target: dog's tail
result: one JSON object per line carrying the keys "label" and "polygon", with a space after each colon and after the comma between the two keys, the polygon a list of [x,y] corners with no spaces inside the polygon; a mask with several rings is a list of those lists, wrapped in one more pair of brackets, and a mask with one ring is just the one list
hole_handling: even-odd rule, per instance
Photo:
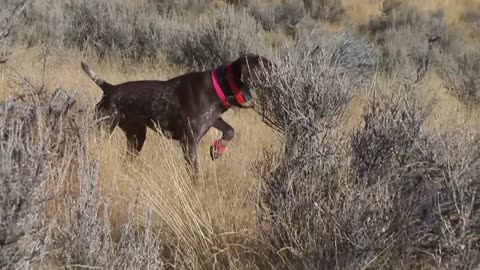
{"label": "dog's tail", "polygon": [[85,73],[101,88],[104,93],[104,94],[108,94],[113,86],[114,85],[112,85],[104,80],[88,67],[88,65],[83,62],[81,62],[81,66]]}

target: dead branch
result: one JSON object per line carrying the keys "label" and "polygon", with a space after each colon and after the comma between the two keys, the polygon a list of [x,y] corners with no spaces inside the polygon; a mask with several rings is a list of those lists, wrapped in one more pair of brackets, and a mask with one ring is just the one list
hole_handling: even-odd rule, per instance
{"label": "dead branch", "polygon": [[419,67],[418,68],[416,73],[417,77],[415,81],[415,84],[420,83],[425,77],[428,70],[432,53],[433,49],[433,45],[439,41],[440,37],[436,35],[432,35],[434,36],[427,37],[428,47],[427,52],[425,56],[422,60]]}

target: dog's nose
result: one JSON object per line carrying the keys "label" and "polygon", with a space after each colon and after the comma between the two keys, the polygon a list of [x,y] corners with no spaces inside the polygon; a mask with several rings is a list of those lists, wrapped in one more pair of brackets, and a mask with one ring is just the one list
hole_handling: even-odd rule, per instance
{"label": "dog's nose", "polygon": [[247,108],[253,108],[255,103],[254,103],[253,99],[251,99],[249,100],[242,105],[242,107]]}

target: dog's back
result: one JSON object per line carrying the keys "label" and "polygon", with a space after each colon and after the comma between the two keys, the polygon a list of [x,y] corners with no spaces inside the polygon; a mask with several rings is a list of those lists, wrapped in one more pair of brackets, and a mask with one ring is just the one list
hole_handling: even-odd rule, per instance
{"label": "dog's back", "polygon": [[[194,116],[203,112],[204,108],[210,106],[207,104],[199,104],[198,101],[206,101],[200,103],[210,103],[205,98],[205,91],[199,91],[192,86],[207,89],[210,82],[204,72],[195,72],[181,75],[166,81],[154,80],[129,81],[114,85],[107,82],[82,62],[81,65],[84,71],[100,88],[103,92],[102,98],[97,105],[97,111],[103,115],[112,115],[112,111],[115,110],[115,114],[119,115],[118,125],[123,129],[124,123],[135,123],[147,126],[153,129],[159,128],[165,133],[170,133],[175,138],[179,138],[183,135],[181,130],[185,128],[183,122],[186,118]],[[214,93],[207,93],[208,96]]]}

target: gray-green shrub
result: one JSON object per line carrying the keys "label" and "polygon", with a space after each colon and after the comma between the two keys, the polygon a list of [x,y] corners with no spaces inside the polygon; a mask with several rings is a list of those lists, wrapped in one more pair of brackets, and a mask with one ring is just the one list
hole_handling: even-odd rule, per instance
{"label": "gray-green shrub", "polygon": [[259,25],[249,14],[244,11],[236,11],[232,6],[228,6],[219,10],[211,11],[207,14],[208,18],[201,20],[194,26],[186,25],[177,31],[169,44],[164,47],[166,57],[174,63],[184,66],[188,69],[201,69],[212,68],[218,65],[234,60],[244,53],[257,53],[262,51],[264,46],[259,35]]}
{"label": "gray-green shrub", "polygon": [[[288,264],[297,269],[323,269],[394,268],[401,264],[406,268],[448,269],[460,267],[471,269],[479,266],[476,257],[480,254],[478,238],[480,231],[477,226],[480,204],[475,195],[479,190],[480,184],[477,176],[480,172],[480,150],[477,136],[467,130],[459,130],[453,133],[438,131],[428,132],[424,125],[429,109],[415,97],[416,87],[408,82],[398,86],[392,94],[382,95],[380,90],[375,91],[365,109],[362,126],[349,134],[337,129],[345,100],[328,97],[317,100],[322,104],[305,101],[305,96],[313,98],[322,96],[322,91],[314,94],[315,88],[294,89],[307,92],[283,98],[288,105],[277,109],[278,113],[269,115],[275,118],[272,123],[289,123],[281,128],[286,145],[281,153],[267,153],[267,158],[258,162],[254,168],[263,181],[261,206],[259,212],[264,235],[285,257]],[[335,95],[339,92],[331,78],[323,75],[323,85],[330,85],[330,95]],[[353,89],[340,92],[340,98]],[[322,108],[326,108],[330,114],[322,114]]]}
{"label": "gray-green shrub", "polygon": [[[285,147],[278,153],[266,152],[265,157],[253,166],[254,170],[263,181],[259,214],[263,236],[286,258],[281,265],[297,269],[323,269],[394,268],[400,265],[406,268],[449,269],[463,266],[469,269],[478,267],[480,231],[477,226],[480,204],[474,194],[479,191],[480,153],[477,136],[466,128],[452,132],[426,129],[425,123],[431,107],[421,103],[416,95],[422,85],[403,78],[388,89],[372,88],[368,95],[369,102],[364,108],[362,125],[350,132],[345,131],[343,114],[350,99],[361,85],[350,77],[351,66],[341,66],[352,61],[330,61],[339,57],[333,38],[329,39],[313,53],[316,48],[305,49],[306,42],[275,59],[278,68],[267,88],[259,91],[260,111],[268,124],[281,132]],[[372,56],[367,53],[360,60]]]}
{"label": "gray-green shrub", "polygon": [[0,268],[5,269],[51,269],[53,264],[70,268],[75,266],[123,269],[150,267],[163,270],[165,258],[160,256],[164,246],[157,232],[152,230],[149,213],[145,228],[136,227],[135,213],[142,210],[135,204],[131,205],[130,219],[121,224],[115,232],[121,241],[116,241],[113,236],[114,230],[109,221],[110,210],[108,197],[101,190],[99,179],[99,160],[89,152],[89,143],[94,135],[94,128],[92,112],[84,107],[67,92],[61,89],[50,92],[25,84],[19,86],[21,98],[11,99],[0,103],[0,186]]}
{"label": "gray-green shrub", "polygon": [[[380,63],[381,70],[387,74],[400,73],[400,75],[410,77],[408,73],[418,67],[427,51],[428,47],[427,37],[436,36],[440,37],[439,45],[436,51],[451,51],[458,41],[458,37],[454,32],[450,30],[444,19],[444,14],[442,10],[437,10],[430,13],[423,13],[411,6],[397,0],[384,0],[382,8],[382,15],[372,18],[368,25],[368,31],[373,37],[380,49],[382,55]],[[434,61],[437,57],[437,53],[435,53]]]}
{"label": "gray-green shrub", "polygon": [[466,104],[472,105],[476,105],[480,104],[480,50],[477,48],[464,48],[464,51],[450,53],[443,56],[441,63],[438,69],[438,71],[448,91]]}
{"label": "gray-green shrub", "polygon": [[246,5],[249,9],[251,14],[255,19],[259,21],[263,28],[268,31],[273,31],[283,26],[295,26],[306,15],[302,1],[288,0],[283,3],[267,4],[260,0],[250,0]]}
{"label": "gray-green shrub", "polygon": [[345,13],[345,10],[343,6],[342,1],[338,0],[303,0],[306,12],[314,19],[316,20],[334,22],[340,20]]}

